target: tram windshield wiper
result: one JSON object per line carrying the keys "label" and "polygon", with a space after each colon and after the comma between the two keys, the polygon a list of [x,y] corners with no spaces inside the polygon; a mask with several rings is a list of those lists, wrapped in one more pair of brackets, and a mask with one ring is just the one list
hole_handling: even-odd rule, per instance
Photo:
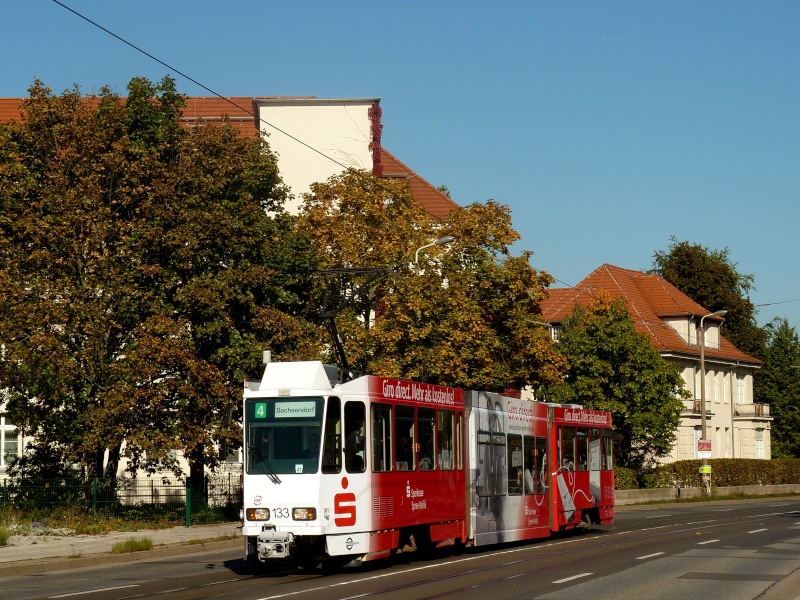
{"label": "tram windshield wiper", "polygon": [[258,461],[257,466],[262,469],[271,481],[276,484],[280,484],[283,483],[269,462],[253,444],[248,448]]}

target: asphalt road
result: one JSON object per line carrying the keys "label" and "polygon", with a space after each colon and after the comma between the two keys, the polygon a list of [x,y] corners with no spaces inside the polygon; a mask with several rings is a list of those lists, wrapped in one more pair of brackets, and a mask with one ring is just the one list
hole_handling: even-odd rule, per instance
{"label": "asphalt road", "polygon": [[625,600],[693,599],[712,600],[783,600],[800,598],[800,499],[790,498],[702,503],[619,507],[615,525],[546,540],[502,546],[488,550],[469,550],[405,556],[333,573],[290,569],[258,572],[242,561],[239,547],[126,563],[92,566],[0,579],[0,599],[75,598],[82,600],[117,600],[125,598],[168,598],[172,600],[207,598],[266,599],[317,598],[325,600],[378,597],[382,600],[436,598],[472,599]]}

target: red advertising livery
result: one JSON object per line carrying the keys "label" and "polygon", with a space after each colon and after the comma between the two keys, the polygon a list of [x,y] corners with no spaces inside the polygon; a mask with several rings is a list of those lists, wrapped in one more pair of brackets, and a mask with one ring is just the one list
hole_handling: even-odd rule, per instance
{"label": "red advertising livery", "polygon": [[610,413],[509,398],[494,393],[471,391],[390,378],[366,376],[338,384],[336,369],[318,362],[268,363],[262,381],[246,383],[244,395],[244,532],[246,557],[266,562],[289,558],[301,566],[371,560],[426,547],[456,544],[486,545],[542,537],[586,523],[612,523],[614,515],[614,480],[612,466],[612,425]]}

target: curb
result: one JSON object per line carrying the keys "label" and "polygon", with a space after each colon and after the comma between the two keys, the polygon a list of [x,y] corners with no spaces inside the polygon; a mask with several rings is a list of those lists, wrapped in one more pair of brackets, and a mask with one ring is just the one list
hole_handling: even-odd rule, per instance
{"label": "curb", "polygon": [[800,569],[797,569],[782,579],[778,581],[758,596],[758,600],[795,600],[800,598]]}
{"label": "curb", "polygon": [[233,539],[218,541],[198,541],[191,543],[184,543],[161,545],[150,550],[120,554],[106,553],[70,558],[61,556],[5,563],[0,566],[0,577],[41,574],[48,572],[110,564],[129,562],[140,562],[165,557],[198,553],[242,546],[242,539]]}

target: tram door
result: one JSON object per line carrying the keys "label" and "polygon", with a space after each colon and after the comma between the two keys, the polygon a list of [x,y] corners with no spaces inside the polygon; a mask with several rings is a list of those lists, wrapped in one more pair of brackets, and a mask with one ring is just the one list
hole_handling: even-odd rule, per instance
{"label": "tram door", "polygon": [[589,428],[588,458],[590,495],[595,499],[595,505],[601,500],[602,489],[601,482],[602,456],[602,437],[600,428]]}

